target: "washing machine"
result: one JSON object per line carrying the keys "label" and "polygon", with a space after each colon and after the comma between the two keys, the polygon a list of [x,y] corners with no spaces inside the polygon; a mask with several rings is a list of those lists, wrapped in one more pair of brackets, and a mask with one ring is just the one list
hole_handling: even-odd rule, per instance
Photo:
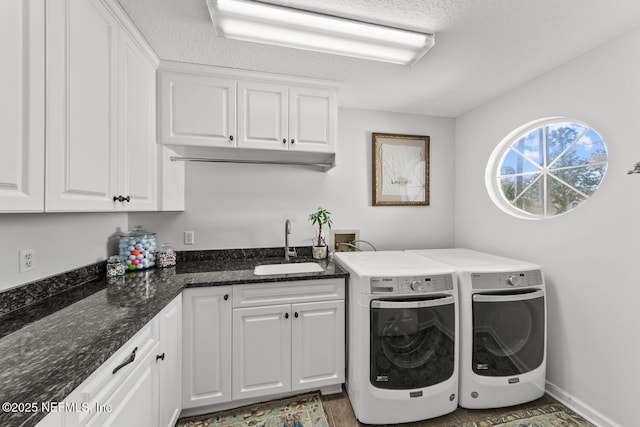
{"label": "washing machine", "polygon": [[545,286],[543,274],[539,265],[465,249],[410,251],[418,255],[450,265],[457,273],[460,308],[460,344],[459,405],[470,409],[493,408],[520,404],[534,400],[542,396],[545,390],[547,333]]}
{"label": "washing machine", "polygon": [[346,389],[357,419],[366,424],[385,424],[410,422],[432,418],[452,412],[457,408],[458,372],[458,297],[454,270],[448,266],[404,251],[379,251],[375,252],[343,252],[334,254],[334,260],[350,274],[348,282],[347,373]]}

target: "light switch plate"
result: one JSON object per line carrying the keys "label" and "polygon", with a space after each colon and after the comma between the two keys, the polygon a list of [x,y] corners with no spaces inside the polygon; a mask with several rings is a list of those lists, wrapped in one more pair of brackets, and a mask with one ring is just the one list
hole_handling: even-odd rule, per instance
{"label": "light switch plate", "polygon": [[195,241],[194,240],[194,231],[184,231],[184,244],[187,245],[194,245]]}

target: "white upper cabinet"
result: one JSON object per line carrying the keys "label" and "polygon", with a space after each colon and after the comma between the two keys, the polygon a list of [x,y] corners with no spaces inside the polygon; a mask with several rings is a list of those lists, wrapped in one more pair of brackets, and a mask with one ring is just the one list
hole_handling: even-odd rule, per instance
{"label": "white upper cabinet", "polygon": [[337,106],[336,91],[330,90],[294,86],[289,88],[289,110],[288,114],[289,120],[289,149],[299,151],[335,152],[337,113]]}
{"label": "white upper cabinet", "polygon": [[157,149],[155,139],[155,109],[156,99],[155,76],[155,66],[150,63],[132,39],[121,33],[120,42],[119,119],[119,149],[117,166],[118,187],[124,197],[129,197],[129,201],[123,206],[128,210],[154,210],[156,206],[156,172],[157,164],[156,155]]}
{"label": "white upper cabinet", "polygon": [[247,81],[239,81],[238,86],[238,147],[274,150],[288,150],[306,152],[335,152],[337,112],[336,92],[330,89]]}
{"label": "white upper cabinet", "polygon": [[171,147],[185,157],[198,157],[221,161],[251,161],[277,163],[320,164],[331,167],[334,163],[337,128],[337,87],[321,81],[291,77],[286,77],[236,70],[229,70],[206,66],[162,61],[158,75],[158,129],[160,133],[159,141]]}
{"label": "white upper cabinet", "polygon": [[117,83],[118,75],[118,25],[115,19],[99,0],[74,1],[48,0],[47,5],[47,169],[46,211],[111,210],[115,209],[113,197],[118,195],[116,166],[118,159]]}
{"label": "white upper cabinet", "polygon": [[0,163],[0,212],[42,212],[44,208],[44,140],[45,134],[44,99],[45,67],[44,0],[2,0],[0,7],[0,57],[4,59],[0,72],[0,127],[3,133],[2,137]]}
{"label": "white upper cabinet", "polygon": [[287,150],[288,146],[288,87],[283,85],[259,82],[241,81],[238,85],[238,109],[239,113],[238,142],[238,148],[259,148],[264,149]]}
{"label": "white upper cabinet", "polygon": [[47,43],[46,100],[47,127],[46,136],[46,211],[82,211],[157,210],[157,150],[155,140],[155,73],[156,65],[132,31],[118,5],[111,1],[89,0],[84,1],[48,0],[47,5],[46,39]]}
{"label": "white upper cabinet", "polygon": [[177,145],[187,145],[209,147],[235,147],[236,113],[236,81],[230,79],[193,75],[171,72],[160,72],[158,78],[159,110],[159,130],[161,143]]}

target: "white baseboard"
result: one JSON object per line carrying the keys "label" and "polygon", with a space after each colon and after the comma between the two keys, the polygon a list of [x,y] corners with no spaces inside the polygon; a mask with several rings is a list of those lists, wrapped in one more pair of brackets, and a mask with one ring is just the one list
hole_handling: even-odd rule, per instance
{"label": "white baseboard", "polygon": [[547,381],[546,384],[546,391],[549,395],[593,424],[599,427],[622,427],[601,413],[575,397],[551,383]]}

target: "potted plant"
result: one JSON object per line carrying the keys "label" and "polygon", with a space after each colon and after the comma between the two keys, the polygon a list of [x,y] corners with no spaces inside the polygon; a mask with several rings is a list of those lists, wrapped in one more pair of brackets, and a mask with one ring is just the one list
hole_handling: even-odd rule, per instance
{"label": "potted plant", "polygon": [[327,257],[327,246],[323,234],[323,225],[326,225],[330,229],[332,224],[331,213],[322,207],[318,207],[317,211],[309,215],[309,219],[313,225],[318,225],[318,230],[317,239],[313,238],[313,246],[312,251],[314,259],[323,259]]}

